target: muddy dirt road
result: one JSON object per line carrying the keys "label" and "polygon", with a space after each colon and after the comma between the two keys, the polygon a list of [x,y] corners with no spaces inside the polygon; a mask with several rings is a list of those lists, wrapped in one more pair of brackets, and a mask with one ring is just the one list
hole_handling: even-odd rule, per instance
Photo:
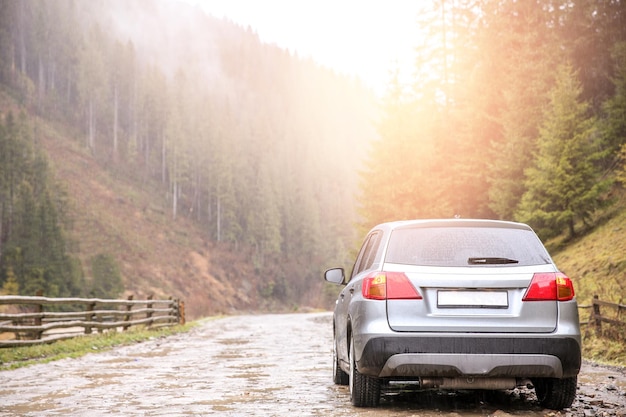
{"label": "muddy dirt road", "polygon": [[91,354],[79,359],[70,359],[0,373],[0,416],[7,416],[223,416],[439,416],[613,416],[626,416],[626,374],[623,370],[585,365],[580,381],[578,398],[572,409],[559,414],[539,407],[532,391],[517,390],[489,395],[473,393],[451,393],[443,395],[434,393],[402,394],[384,397],[379,409],[357,409],[350,406],[347,388],[333,385],[331,375],[331,315],[327,313],[309,314],[236,316],[207,321],[188,333]]}

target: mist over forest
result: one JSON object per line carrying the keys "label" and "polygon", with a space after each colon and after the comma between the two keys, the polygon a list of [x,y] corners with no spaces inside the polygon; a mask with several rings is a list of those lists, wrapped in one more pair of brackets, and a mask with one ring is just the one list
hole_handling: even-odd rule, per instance
{"label": "mist over forest", "polygon": [[[172,222],[191,218],[205,239],[251,250],[250,262],[258,273],[266,272],[272,279],[268,296],[300,298],[309,282],[317,281],[327,259],[342,261],[355,239],[357,173],[352,165],[364,156],[368,143],[377,136],[373,122],[377,106],[373,95],[358,80],[341,75],[277,47],[261,43],[257,34],[230,21],[209,16],[196,8],[172,1],[3,1],[1,80],[6,91],[20,100],[28,113],[67,125],[67,134],[103,167],[138,186],[156,187],[158,200],[151,204],[164,205]],[[5,204],[2,255],[5,282],[10,264],[12,272],[33,269],[38,261],[27,261],[16,238],[10,212]],[[77,295],[90,285],[69,289],[47,285],[44,292],[50,295]],[[20,274],[17,279],[21,291],[30,291],[33,286]]]}
{"label": "mist over forest", "polygon": [[[365,230],[379,222],[398,219],[459,216],[515,220],[530,223],[545,240],[564,234],[568,240],[586,234],[622,192],[624,144],[626,140],[626,7],[623,1],[473,0],[425,2],[415,21],[427,36],[415,49],[415,74],[410,85],[401,83],[390,68],[389,88],[384,97],[377,97],[356,78],[343,75],[274,45],[264,44],[253,30],[207,14],[185,3],[161,0],[0,0],[0,80],[2,93],[0,141],[0,286],[3,292],[31,295],[38,289],[50,296],[88,295],[116,297],[126,293],[159,292],[220,302],[212,287],[236,294],[238,286],[263,302],[229,301],[224,307],[327,306],[333,295],[327,295],[320,276],[327,267],[342,266],[348,268]],[[70,147],[90,170],[78,176],[88,191],[82,197],[69,194],[60,175],[64,162],[49,155],[60,143]],[[116,221],[148,218],[159,214],[163,230],[173,230],[169,248],[151,259],[151,243],[127,243],[151,239]],[[113,216],[86,205],[102,186],[115,201],[135,205]],[[108,173],[110,183],[95,182],[94,166]],[[134,190],[118,196],[112,184],[127,184]],[[177,249],[186,248],[177,260],[164,255]],[[235,263],[220,251],[242,255]],[[209,272],[197,273],[197,264],[206,265]]]}

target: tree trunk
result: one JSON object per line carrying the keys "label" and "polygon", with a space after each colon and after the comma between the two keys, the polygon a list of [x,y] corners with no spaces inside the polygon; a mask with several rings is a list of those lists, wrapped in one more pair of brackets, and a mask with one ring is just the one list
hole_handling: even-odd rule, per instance
{"label": "tree trunk", "polygon": [[20,61],[20,68],[22,74],[26,74],[26,45],[24,37],[24,8],[26,2],[20,0],[18,31],[19,35]]}
{"label": "tree trunk", "polygon": [[44,97],[46,87],[45,84],[45,72],[44,65],[41,58],[41,54],[38,54],[38,70],[37,101],[38,99],[37,106],[40,112],[41,111],[41,107]]}
{"label": "tree trunk", "polygon": [[87,142],[88,147],[95,156],[95,135],[96,133],[94,109],[93,99],[90,97],[89,103],[88,126],[88,144]]}
{"label": "tree trunk", "polygon": [[114,88],[114,111],[113,134],[113,159],[116,163],[118,159],[118,116],[119,108],[118,89],[116,84]]}
{"label": "tree trunk", "polygon": [[220,242],[221,240],[221,203],[219,195],[217,197],[217,241]]}
{"label": "tree trunk", "polygon": [[174,220],[176,219],[177,213],[177,208],[178,190],[178,186],[177,181],[174,177],[173,183],[173,187],[172,197],[173,195],[172,202],[172,215]]}
{"label": "tree trunk", "polygon": [[165,184],[166,180],[166,150],[165,139],[164,135],[162,135],[161,146],[162,144],[161,155],[161,175],[162,183]]}

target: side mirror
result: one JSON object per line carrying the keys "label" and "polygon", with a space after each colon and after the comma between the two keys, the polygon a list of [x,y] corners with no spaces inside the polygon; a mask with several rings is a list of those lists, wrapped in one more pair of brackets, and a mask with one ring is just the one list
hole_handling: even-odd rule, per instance
{"label": "side mirror", "polygon": [[331,283],[337,284],[341,285],[344,284],[345,279],[344,270],[343,268],[333,268],[326,271],[325,270],[324,276],[325,280]]}

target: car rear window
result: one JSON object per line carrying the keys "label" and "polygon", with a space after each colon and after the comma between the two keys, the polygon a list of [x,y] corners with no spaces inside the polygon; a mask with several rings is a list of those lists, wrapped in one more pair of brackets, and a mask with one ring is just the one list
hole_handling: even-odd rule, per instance
{"label": "car rear window", "polygon": [[402,264],[432,266],[491,266],[498,265],[525,266],[547,264],[551,262],[548,253],[534,232],[522,229],[486,227],[420,227],[394,230],[390,237],[385,262]]}

